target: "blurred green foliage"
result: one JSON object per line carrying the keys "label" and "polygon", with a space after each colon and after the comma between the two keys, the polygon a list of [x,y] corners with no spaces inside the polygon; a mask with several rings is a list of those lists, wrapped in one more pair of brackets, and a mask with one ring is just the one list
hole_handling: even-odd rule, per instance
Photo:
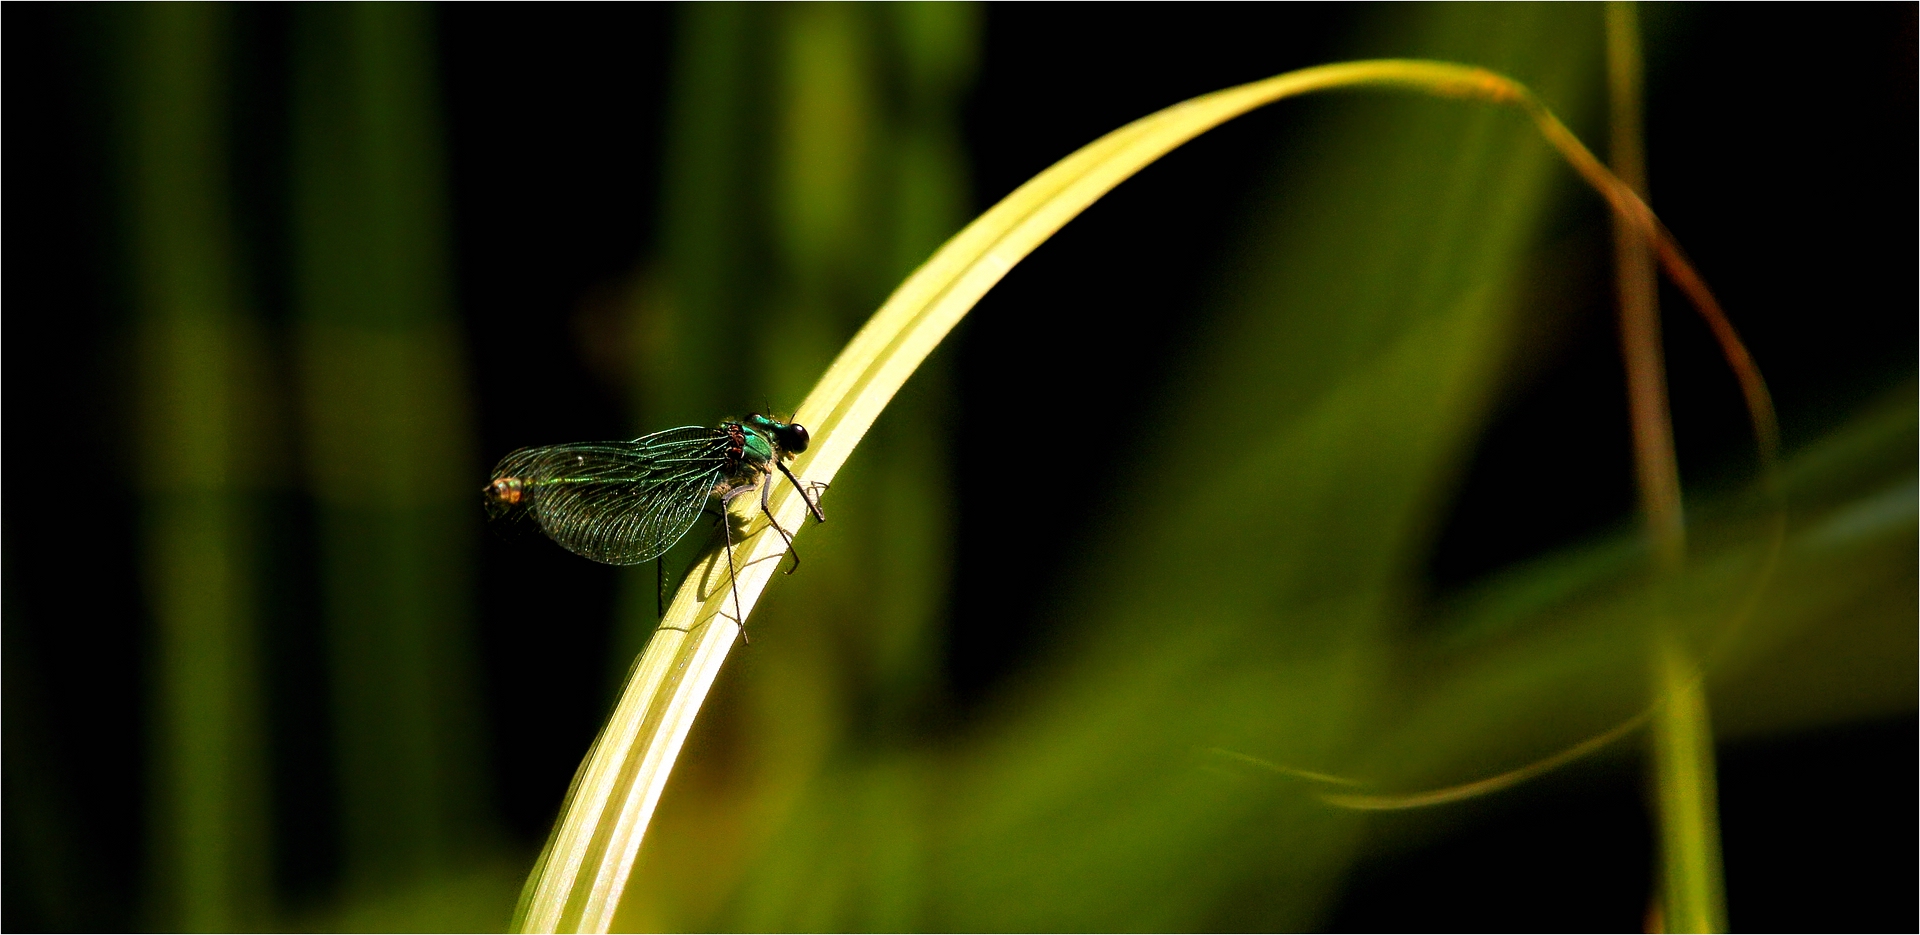
{"label": "blurred green foliage", "polygon": [[[700,719],[651,827],[618,922],[631,929],[1158,930],[1316,927],[1376,825],[1319,798],[1326,787],[1248,761],[1354,778],[1369,793],[1422,790],[1517,767],[1636,716],[1646,705],[1645,548],[1627,531],[1524,562],[1457,592],[1431,594],[1423,566],[1471,449],[1555,308],[1538,285],[1558,256],[1542,246],[1583,193],[1522,121],[1487,107],[1353,94],[1309,110],[1308,144],[1277,159],[1174,396],[1141,404],[1118,511],[1092,533],[1059,603],[1068,637],[956,728],[939,671],[954,527],[951,364],[937,353],[892,404],[824,501],[832,520],[800,541],[805,571],[774,588]],[[154,623],[146,925],[162,929],[471,930],[504,925],[527,862],[495,827],[474,682],[476,480],[473,406],[452,297],[444,147],[429,10],[409,5],[309,5],[293,12],[288,162],[292,323],[280,341],[255,307],[231,206],[226,76],[236,51],[230,7],[159,3],[111,10],[115,127],[133,301],[143,586]],[[960,110],[980,59],[982,10],[967,4],[696,4],[678,10],[657,256],[645,258],[631,295],[635,432],[793,404],[893,285],[971,215]],[[1708,667],[1716,728],[1739,737],[1913,710],[1916,413],[1909,383],[1789,458],[1783,539],[1769,498],[1738,488],[1691,505],[1693,556],[1669,606]],[[343,885],[316,905],[275,896],[261,635],[283,624],[264,610],[261,547],[271,497],[298,488],[312,498]],[[1527,82],[1587,137],[1600,112],[1601,42],[1593,12],[1574,5],[1399,8],[1351,51],[1485,64]],[[627,577],[605,668],[578,677],[614,683],[653,624],[654,570]],[[12,810],[9,835],[54,836]],[[9,694],[9,757],[21,735]]]}
{"label": "blurred green foliage", "polygon": [[[1542,243],[1576,191],[1570,176],[1520,122],[1490,109],[1354,97],[1313,127],[1311,151],[1290,161],[1221,294],[1233,297],[1137,443],[1125,511],[1080,559],[1079,585],[1068,598],[1071,640],[1003,696],[995,712],[956,735],[904,736],[853,730],[872,709],[858,681],[797,650],[879,606],[839,603],[834,573],[810,574],[777,590],[756,625],[763,634],[702,718],[649,835],[620,921],[631,928],[1060,930],[1293,929],[1317,925],[1364,840],[1360,817],[1328,807],[1314,785],[1259,772],[1220,749],[1299,769],[1356,777],[1371,791],[1410,791],[1478,778],[1541,758],[1638,715],[1649,703],[1646,554],[1633,533],[1537,562],[1441,605],[1425,593],[1424,560],[1445,502],[1526,336],[1552,317],[1532,283]],[[1887,659],[1912,659],[1912,601],[1913,511],[1893,512],[1864,547],[1888,562],[1862,575],[1812,581],[1799,525],[1768,582],[1771,502],[1748,494],[1700,516],[1695,565],[1672,599],[1693,642],[1730,678],[1734,647],[1818,624],[1842,596],[1863,588],[1888,603],[1852,633]],[[1579,127],[1599,108],[1600,37],[1588,9],[1423,7],[1369,42],[1394,54],[1470,61],[1521,77]],[[804,203],[770,199],[763,225],[813,217],[816,245],[842,242],[828,166]],[[834,267],[809,247],[740,280],[819,282]],[[1904,663],[1887,667],[1869,690],[1881,711],[1909,708],[1914,673]],[[840,661],[883,652],[883,634],[841,630]],[[1763,597],[1789,582],[1819,610],[1801,616]],[[1882,453],[1912,444],[1911,408],[1893,420]],[[1832,504],[1832,490],[1794,490],[1811,523]],[[854,540],[830,525],[802,544],[826,555]],[[876,477],[841,479],[830,506],[843,511]],[[911,405],[888,412],[875,434],[925,423]],[[798,350],[774,302],[770,347]],[[889,435],[880,435],[849,466],[890,459]],[[1882,476],[1896,491],[1912,491],[1911,463]],[[771,166],[774,189],[798,173]],[[785,106],[805,112],[812,98],[796,93]]]}
{"label": "blurred green foliage", "polygon": [[473,456],[463,357],[452,315],[448,226],[429,9],[412,5],[347,4],[298,8],[295,25],[291,146],[296,337],[307,470],[317,502],[324,624],[329,640],[346,892],[371,895],[449,873],[488,844],[472,656],[475,519],[468,472]]}
{"label": "blurred green foliage", "polygon": [[[186,3],[125,10],[124,138],[140,320],[148,586],[162,633],[154,680],[158,693],[150,922],[161,929],[232,930],[288,924],[270,891],[258,644],[263,620],[253,595],[267,585],[258,561],[263,491],[303,476],[316,503],[323,625],[327,635],[346,915],[308,920],[319,928],[496,927],[510,900],[490,828],[471,670],[474,517],[465,373],[452,317],[433,55],[427,9],[408,5],[302,6],[294,24],[291,168],[295,326],[284,358],[268,345],[260,316],[243,307],[228,186],[225,70],[233,58],[232,8]],[[473,873],[490,880],[488,899],[434,900],[436,889],[471,890]]]}

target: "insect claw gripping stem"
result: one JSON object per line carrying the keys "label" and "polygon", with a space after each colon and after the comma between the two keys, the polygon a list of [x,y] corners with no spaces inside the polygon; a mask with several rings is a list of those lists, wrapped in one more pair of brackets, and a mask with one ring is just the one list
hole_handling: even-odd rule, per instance
{"label": "insect claw gripping stem", "polygon": [[[776,466],[789,480],[801,494],[808,509],[817,522],[824,523],[825,519],[824,514],[817,502],[817,493],[809,492],[809,485],[803,485],[784,463],[776,462]],[[824,489],[826,484],[819,484],[815,489]]]}

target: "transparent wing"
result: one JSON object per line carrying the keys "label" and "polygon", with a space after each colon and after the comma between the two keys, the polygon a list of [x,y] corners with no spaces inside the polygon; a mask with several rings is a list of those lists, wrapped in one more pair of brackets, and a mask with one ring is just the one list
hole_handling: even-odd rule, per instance
{"label": "transparent wing", "polygon": [[528,516],[557,544],[588,559],[616,565],[639,564],[664,554],[688,531],[716,483],[724,477],[729,438],[718,429],[690,426],[663,431],[631,441],[570,444],[522,449],[509,454],[495,467],[489,491],[498,491],[502,481],[518,481],[512,501],[490,494],[489,509],[497,518]]}

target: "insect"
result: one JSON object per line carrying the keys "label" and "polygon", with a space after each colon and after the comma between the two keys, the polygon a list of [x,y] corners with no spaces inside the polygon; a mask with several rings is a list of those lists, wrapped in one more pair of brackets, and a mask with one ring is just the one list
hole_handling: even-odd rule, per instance
{"label": "insect", "polygon": [[[780,422],[755,413],[737,421],[724,421],[717,427],[683,426],[624,441],[567,444],[519,449],[500,459],[483,494],[488,513],[494,520],[531,519],[553,542],[585,558],[613,565],[631,565],[659,559],[688,533],[707,504],[719,505],[729,567],[733,572],[732,531],[725,519],[726,507],[739,497],[758,491],[761,510],[785,541],[793,561],[789,574],[799,567],[791,536],[773,517],[768,505],[772,472],[777,469],[799,490],[810,514],[819,522],[826,521],[816,495],[824,485],[803,485],[785,463],[810,445],[807,430],[799,424]],[[736,619],[740,604],[735,590]]]}

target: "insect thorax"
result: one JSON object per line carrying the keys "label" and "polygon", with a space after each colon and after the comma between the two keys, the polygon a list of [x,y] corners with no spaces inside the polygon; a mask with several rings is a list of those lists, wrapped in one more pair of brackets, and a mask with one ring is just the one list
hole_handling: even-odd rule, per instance
{"label": "insect thorax", "polygon": [[771,462],[777,456],[774,444],[756,428],[739,422],[725,422],[720,429],[728,435],[727,462],[724,475],[714,487],[712,495],[724,502],[743,493],[756,489],[760,482],[771,473]]}
{"label": "insect thorax", "polygon": [[768,436],[754,427],[737,422],[728,422],[722,424],[722,430],[728,434],[730,444],[727,453],[729,474],[749,469],[757,474],[767,472],[770,463],[776,455],[776,446]]}

